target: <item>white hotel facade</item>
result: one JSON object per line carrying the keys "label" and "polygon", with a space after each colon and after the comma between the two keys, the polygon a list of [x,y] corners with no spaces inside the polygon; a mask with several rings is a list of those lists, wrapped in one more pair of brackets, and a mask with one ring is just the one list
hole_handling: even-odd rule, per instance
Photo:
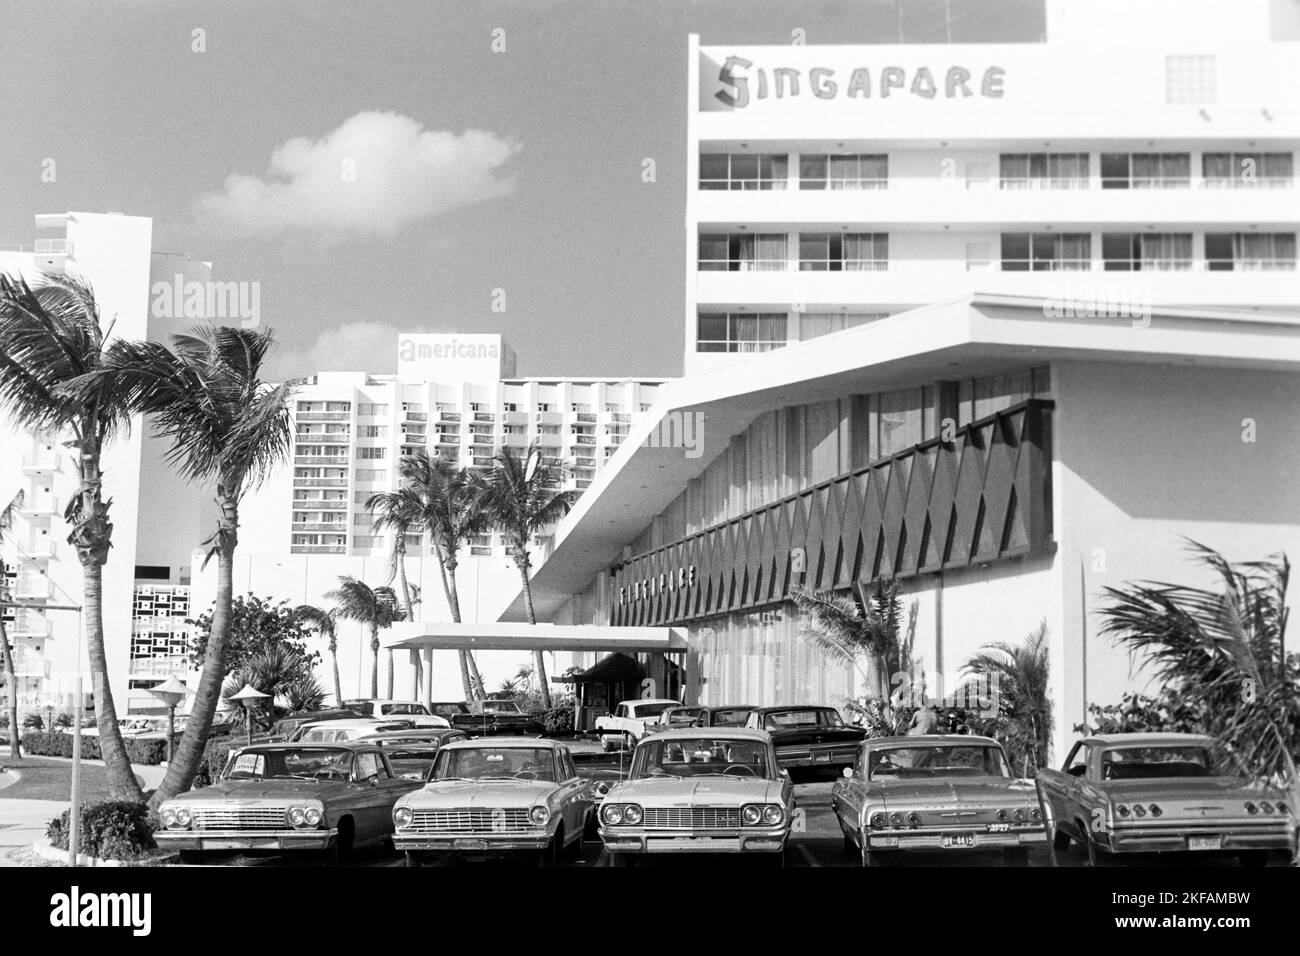
{"label": "white hotel facade", "polygon": [[[1148,686],[1140,667],[1098,634],[1103,588],[1138,579],[1205,582],[1184,548],[1188,536],[1241,561],[1300,551],[1300,286],[1295,269],[1300,200],[1294,168],[1300,133],[1296,70],[1300,26],[1285,3],[1193,1],[1049,3],[1045,42],[1013,44],[721,46],[688,45],[684,378],[671,384],[559,529],[532,583],[538,614],[552,623],[660,627],[683,669],[682,694],[703,704],[841,703],[868,690],[860,674],[816,650],[789,598],[793,584],[862,594],[889,580],[900,586],[915,666],[951,687],[978,648],[1047,627],[1058,751],[1091,704]],[[698,422],[704,453],[692,455],[646,442],[677,420]],[[518,597],[502,620],[523,619]]]}

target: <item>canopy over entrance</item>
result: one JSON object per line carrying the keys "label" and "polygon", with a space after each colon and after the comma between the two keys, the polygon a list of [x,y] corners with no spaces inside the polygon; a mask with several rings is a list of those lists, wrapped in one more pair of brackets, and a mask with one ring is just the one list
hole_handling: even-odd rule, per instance
{"label": "canopy over entrance", "polygon": [[391,649],[430,650],[517,650],[560,651],[617,651],[625,654],[648,653],[684,653],[687,649],[685,631],[677,627],[613,627],[609,626],[502,623],[397,622],[383,639],[383,646]]}
{"label": "canopy over entrance", "polygon": [[565,683],[604,683],[608,684],[640,681],[646,674],[645,667],[634,658],[622,653],[615,652],[602,659],[585,671],[558,678]]}

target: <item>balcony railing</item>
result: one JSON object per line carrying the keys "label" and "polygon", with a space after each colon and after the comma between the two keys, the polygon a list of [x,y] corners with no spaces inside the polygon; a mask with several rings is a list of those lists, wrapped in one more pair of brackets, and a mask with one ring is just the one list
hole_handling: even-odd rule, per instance
{"label": "balcony railing", "polygon": [[346,465],[350,463],[348,456],[295,456],[294,465],[313,466]]}
{"label": "balcony railing", "polygon": [[597,415],[593,413],[587,413],[577,413],[576,420],[581,423],[597,423]]}
{"label": "balcony railing", "polygon": [[428,413],[422,412],[403,412],[403,418],[405,421],[416,422],[426,422],[428,419]]}
{"label": "balcony railing", "polygon": [[490,413],[475,412],[473,415],[473,421],[483,423],[495,423],[495,415]]}
{"label": "balcony railing", "polygon": [[24,572],[18,576],[13,586],[13,595],[20,600],[39,600],[48,599],[53,593],[52,583],[47,576],[28,572]]}
{"label": "balcony railing", "polygon": [[290,553],[305,554],[342,554],[346,553],[346,544],[330,545],[298,545],[290,544]]}
{"label": "balcony railing", "polygon": [[295,510],[314,510],[347,511],[348,503],[344,500],[322,499],[293,499],[292,504]]}
{"label": "balcony railing", "polygon": [[46,515],[59,513],[59,502],[55,496],[48,494],[37,494],[25,497],[21,510],[25,513],[31,515]]}
{"label": "balcony railing", "polygon": [[48,637],[51,631],[51,622],[45,615],[33,609],[22,608],[15,611],[12,621],[7,625],[11,636],[24,638],[41,637]]}
{"label": "balcony railing", "polygon": [[404,445],[427,445],[427,436],[423,434],[404,434],[401,443]]}
{"label": "balcony railing", "polygon": [[337,533],[341,534],[346,533],[347,525],[343,522],[302,522],[294,521],[291,530],[296,533],[315,532]]}
{"label": "balcony railing", "polygon": [[779,340],[748,341],[730,340],[697,340],[697,352],[707,352],[753,353],[764,352],[784,347],[790,343],[785,339]]}
{"label": "balcony railing", "polygon": [[293,487],[298,488],[308,487],[321,488],[343,488],[348,487],[348,478],[306,477],[295,477],[293,481]]}
{"label": "balcony railing", "polygon": [[327,412],[311,411],[305,411],[296,413],[295,418],[297,422],[348,422],[351,418],[351,412],[331,411]]}
{"label": "balcony railing", "polygon": [[42,471],[57,471],[60,467],[60,455],[51,453],[47,454],[33,454],[29,453],[22,456],[22,466],[23,470]]}
{"label": "balcony railing", "polygon": [[571,435],[572,443],[582,445],[594,445],[598,442],[594,435],[577,434],[572,436]]}
{"label": "balcony railing", "polygon": [[56,541],[47,537],[44,537],[30,545],[26,550],[27,555],[34,559],[50,559],[57,558],[58,552],[58,545]]}
{"label": "balcony railing", "polygon": [[461,420],[461,414],[457,412],[443,411],[439,411],[439,419],[444,422],[459,423]]}

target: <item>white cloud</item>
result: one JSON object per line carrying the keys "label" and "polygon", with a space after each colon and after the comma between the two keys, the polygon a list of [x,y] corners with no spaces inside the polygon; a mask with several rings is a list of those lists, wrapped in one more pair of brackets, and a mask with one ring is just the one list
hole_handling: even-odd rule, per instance
{"label": "white cloud", "polygon": [[265,177],[233,174],[226,179],[223,190],[202,196],[194,205],[200,224],[234,237],[268,236],[303,228],[331,238],[343,235],[392,235],[408,223],[510,194],[515,185],[513,176],[500,169],[520,148],[517,143],[480,129],[459,133],[424,129],[417,121],[397,113],[368,111],[356,114],[321,139],[293,138],[273,152]]}
{"label": "white cloud", "polygon": [[401,330],[396,326],[377,322],[352,322],[322,332],[314,344],[305,349],[276,348],[269,356],[262,377],[269,382],[309,376],[319,371],[364,371],[376,374],[395,373],[397,365],[397,341]]}

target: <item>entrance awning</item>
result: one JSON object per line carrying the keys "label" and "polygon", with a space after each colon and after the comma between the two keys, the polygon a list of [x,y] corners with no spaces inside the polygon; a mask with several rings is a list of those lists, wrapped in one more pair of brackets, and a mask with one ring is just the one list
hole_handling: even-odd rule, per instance
{"label": "entrance awning", "polygon": [[587,625],[526,624],[493,622],[487,623],[397,622],[381,639],[383,646],[392,649],[445,650],[517,650],[568,652],[604,651],[631,654],[644,652],[683,653],[688,648],[684,629],[669,627],[618,627]]}
{"label": "entrance awning", "polygon": [[610,654],[585,671],[567,676],[561,679],[567,683],[623,683],[640,680],[645,677],[645,668],[638,660],[625,654],[616,652]]}

